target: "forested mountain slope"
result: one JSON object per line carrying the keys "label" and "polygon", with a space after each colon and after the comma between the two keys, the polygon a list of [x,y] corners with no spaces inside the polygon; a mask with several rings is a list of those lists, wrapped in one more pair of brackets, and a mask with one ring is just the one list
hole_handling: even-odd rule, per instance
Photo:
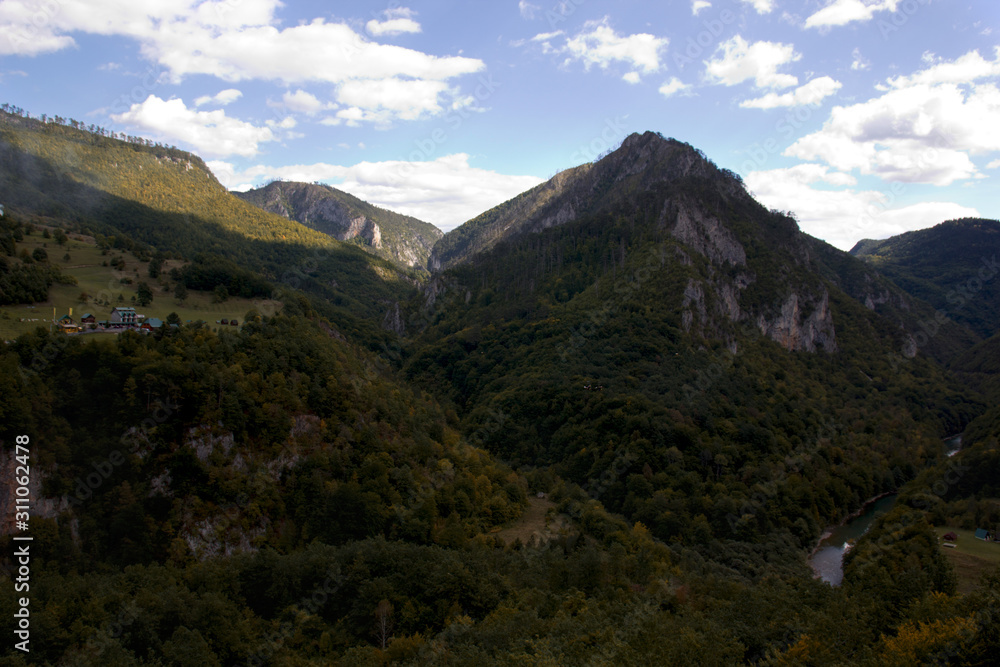
{"label": "forested mountain slope", "polygon": [[986,338],[1000,332],[1000,224],[997,220],[969,218],[944,222],[931,228],[906,233],[880,241],[862,240],[851,250],[851,254],[863,259],[912,294],[927,301],[949,318],[970,328],[980,336]]}
{"label": "forested mountain slope", "polygon": [[358,198],[327,185],[276,181],[265,186],[242,193],[233,193],[238,197],[267,211],[301,223],[310,228],[343,241],[353,240],[370,252],[407,268],[425,268],[433,245],[443,234],[435,225],[372,205]]}
{"label": "forested mountain slope", "polygon": [[24,217],[49,216],[87,232],[123,237],[127,243],[138,243],[156,251],[188,259],[220,257],[232,264],[262,274],[276,290],[302,289],[321,298],[320,305],[348,334],[379,340],[382,320],[395,302],[412,290],[413,280],[390,263],[291,220],[264,211],[232,195],[214,178],[200,158],[176,149],[119,139],[0,111],[0,189],[6,209]]}
{"label": "forested mountain slope", "polygon": [[[759,206],[733,174],[718,169],[693,147],[650,133],[628,137],[621,149],[482,215],[439,243],[441,271],[429,280],[233,197],[180,152],[15,116],[0,122],[0,180],[18,198],[0,232],[6,248],[32,226],[32,215],[91,230],[137,250],[185,256],[198,276],[229,275],[285,287],[281,313],[247,312],[236,329],[195,322],[144,335],[68,336],[38,330],[0,348],[0,566],[13,573],[16,443],[28,436],[31,454],[31,655],[4,646],[0,660],[10,665],[643,664],[989,664],[1000,620],[1000,576],[984,580],[972,595],[956,595],[956,574],[933,533],[940,522],[1000,519],[995,507],[996,427],[987,422],[993,345],[987,340],[947,370],[936,360],[967,349],[978,337],[950,321],[927,333],[935,311],[859,260],[801,233],[791,216]],[[901,490],[899,506],[858,543],[839,589],[813,579],[805,559],[823,530],[880,494]],[[941,437],[983,426],[959,457],[947,459]],[[0,612],[11,618],[21,604],[10,578],[0,589]],[[394,333],[381,329],[386,308],[395,314]]]}
{"label": "forested mountain slope", "polygon": [[[962,430],[984,407],[980,398],[947,376],[919,346],[918,320],[934,317],[930,306],[908,295],[857,260],[801,233],[791,217],[759,206],[733,175],[719,170],[691,147],[648,133],[627,138],[620,149],[587,170],[603,176],[551,199],[546,209],[578,212],[556,225],[525,226],[435,278],[412,308],[412,321],[425,327],[412,343],[404,368],[414,382],[431,386],[454,404],[471,432],[503,414],[505,428],[484,438],[490,450],[518,465],[546,465],[595,493],[609,508],[647,526],[659,539],[720,549],[716,540],[809,543],[822,525],[871,496],[892,489],[941,452],[940,437]],[[955,325],[942,325],[937,344],[975,339]]]}

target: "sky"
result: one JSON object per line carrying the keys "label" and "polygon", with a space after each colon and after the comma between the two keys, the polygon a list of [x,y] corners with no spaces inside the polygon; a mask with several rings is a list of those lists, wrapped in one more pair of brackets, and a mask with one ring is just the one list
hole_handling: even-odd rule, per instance
{"label": "sky", "polygon": [[846,250],[863,238],[882,238],[959,217],[1000,217],[1000,2],[993,0],[541,0],[339,2],[293,0],[0,0],[0,99],[38,116],[61,116],[177,146],[201,155],[223,185],[242,191],[278,179],[327,183],[380,206],[419,217],[446,231],[572,166],[594,161],[633,132],[656,131],[696,146],[718,165],[738,173],[754,196],[768,207],[793,212],[804,231]]}

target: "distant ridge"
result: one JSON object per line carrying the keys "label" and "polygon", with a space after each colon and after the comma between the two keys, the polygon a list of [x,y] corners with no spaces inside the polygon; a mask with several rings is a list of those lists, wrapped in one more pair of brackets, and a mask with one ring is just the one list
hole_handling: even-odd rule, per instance
{"label": "distant ridge", "polygon": [[267,211],[298,222],[310,228],[340,240],[361,243],[366,250],[406,268],[425,268],[432,246],[443,236],[441,231],[432,224],[378,207],[328,185],[280,181],[275,181],[265,186],[242,193],[233,193],[238,197]]}
{"label": "distant ridge", "polygon": [[967,218],[943,222],[931,228],[909,232],[883,240],[866,239],[858,242],[850,253],[872,265],[910,293],[927,301],[938,310],[942,310],[952,319],[967,326],[981,336],[987,338],[1000,332],[1000,267],[996,264],[1000,256],[1000,222],[991,219]]}

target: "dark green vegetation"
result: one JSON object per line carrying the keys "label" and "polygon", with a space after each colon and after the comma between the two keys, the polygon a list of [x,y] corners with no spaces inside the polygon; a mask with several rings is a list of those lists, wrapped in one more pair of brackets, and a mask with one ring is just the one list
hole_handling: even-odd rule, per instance
{"label": "dark green vegetation", "polygon": [[265,210],[301,223],[307,227],[341,240],[357,243],[366,250],[406,268],[425,269],[431,250],[443,233],[432,224],[375,206],[328,185],[275,181],[265,186],[243,193],[233,193],[238,197]]}
{"label": "dark green vegetation", "polygon": [[[197,156],[168,147],[123,141],[83,130],[0,112],[0,190],[6,210],[28,221],[35,215],[59,222],[75,230],[105,238],[111,247],[122,247],[151,257],[156,253],[189,260],[199,255],[221,266],[238,266],[258,274],[278,293],[299,289],[317,297],[317,306],[343,330],[364,337],[374,348],[386,342],[378,324],[391,304],[413,292],[412,281],[399,268],[352,245],[340,243],[326,235],[248,204],[226,191]],[[230,288],[241,276],[216,274]]]}
{"label": "dark green vegetation", "polygon": [[40,247],[32,254],[24,253],[19,256],[16,252],[16,244],[24,238],[23,226],[15,219],[8,215],[0,220],[0,305],[29,303],[46,300],[50,286],[58,282],[68,283],[71,279],[49,263],[47,254]]}
{"label": "dark green vegetation", "polygon": [[[934,526],[997,523],[996,345],[953,321],[925,334],[935,310],[860,260],[800,233],[790,215],[760,207],[736,179],[689,146],[651,133],[629,137],[618,151],[496,208],[440,241],[438,258],[447,267],[413,290],[390,264],[228,196],[196,166],[156,180],[159,204],[119,184],[138,178],[108,169],[131,150],[146,174],[158,148],[16,118],[7,120],[7,154],[29,163],[47,147],[95,142],[87,169],[50,160],[64,187],[25,191],[14,211],[88,228],[149,256],[150,279],[176,258],[186,261],[173,280],[182,288],[253,297],[281,285],[280,257],[325,247],[330,265],[310,267],[277,316],[247,312],[239,329],[216,331],[200,323],[101,340],[36,333],[22,335],[0,354],[0,432],[7,475],[13,434],[30,433],[41,510],[32,517],[32,654],[5,649],[4,664],[293,665],[468,664],[990,664],[1000,633],[1000,574],[974,584],[959,578],[939,547]],[[852,550],[840,588],[812,579],[805,558],[824,527],[886,491],[899,491],[899,501]],[[104,208],[69,205],[82,173],[119,198],[139,197],[150,216],[124,232]],[[543,536],[505,545],[497,530],[516,527],[529,497],[542,491],[555,506]],[[144,225],[189,209],[182,239]],[[383,330],[385,307],[399,302],[406,338]],[[941,439],[964,430],[966,449],[948,460]],[[174,192],[168,184],[196,172],[208,185]],[[0,588],[0,612],[11,617],[17,597],[9,584]],[[26,170],[4,163],[0,178],[28,182]],[[214,246],[199,234],[227,226],[232,234]],[[202,212],[190,197],[201,190],[213,207]],[[240,222],[247,209],[261,225]]]}
{"label": "dark green vegetation", "polygon": [[906,233],[882,241],[862,240],[851,250],[851,254],[868,262],[909,292],[945,312],[949,318],[966,326],[983,338],[988,337],[1000,330],[1000,260],[997,250],[1000,246],[1000,221],[970,218],[944,222],[932,228]]}

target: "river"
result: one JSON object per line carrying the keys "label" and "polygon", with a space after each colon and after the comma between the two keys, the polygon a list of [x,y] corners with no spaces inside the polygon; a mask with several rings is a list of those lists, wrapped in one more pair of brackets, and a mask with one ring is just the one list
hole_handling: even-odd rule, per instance
{"label": "river", "polygon": [[848,543],[856,540],[866,532],[876,517],[887,512],[896,500],[896,495],[892,494],[878,499],[868,504],[862,513],[840,526],[832,527],[827,530],[808,561],[816,576],[834,586],[839,586],[843,578],[843,557],[849,548]]}

